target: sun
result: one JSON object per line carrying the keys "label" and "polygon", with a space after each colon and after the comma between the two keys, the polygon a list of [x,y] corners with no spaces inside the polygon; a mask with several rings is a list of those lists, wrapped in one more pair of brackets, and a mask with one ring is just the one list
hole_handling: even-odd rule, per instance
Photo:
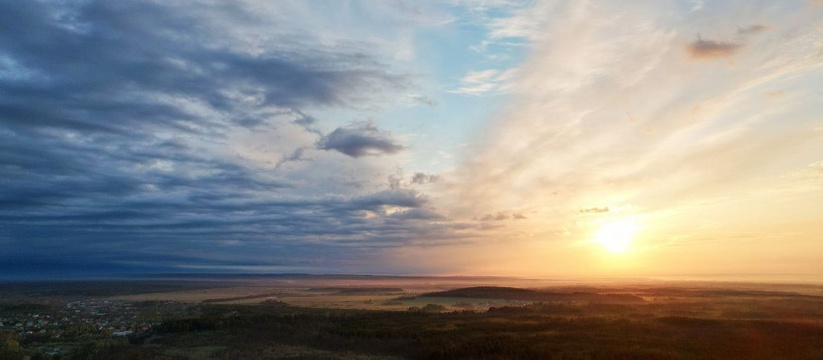
{"label": "sun", "polygon": [[633,241],[639,229],[639,225],[635,221],[628,219],[619,219],[602,224],[593,237],[593,241],[601,246],[605,250],[614,254],[620,254],[625,253],[630,250]]}

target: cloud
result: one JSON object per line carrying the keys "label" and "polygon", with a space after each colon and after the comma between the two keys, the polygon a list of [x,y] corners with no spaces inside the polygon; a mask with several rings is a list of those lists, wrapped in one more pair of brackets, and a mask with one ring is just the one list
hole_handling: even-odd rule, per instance
{"label": "cloud", "polygon": [[412,101],[416,103],[426,105],[430,107],[434,107],[438,105],[437,101],[429,97],[421,95],[409,95],[408,98]]}
{"label": "cloud", "polygon": [[288,155],[284,156],[276,163],[275,168],[279,168],[281,166],[289,162],[303,161],[308,159],[304,158],[304,154],[307,149],[303,147],[299,147],[292,152]]}
{"label": "cloud", "polygon": [[494,69],[488,69],[484,70],[468,72],[460,81],[461,85],[459,88],[449,91],[455,93],[478,96],[502,91],[507,89],[506,83],[514,77],[517,71],[516,69],[511,69],[507,71],[502,71]]}
{"label": "cloud", "polygon": [[823,161],[820,161],[810,164],[806,167],[795,171],[783,176],[778,184],[774,189],[778,191],[792,191],[803,194],[814,192],[818,192],[823,190]]}
{"label": "cloud", "polygon": [[484,215],[477,220],[481,221],[497,221],[508,220],[510,217],[510,215],[506,213],[502,212],[499,212],[495,214],[488,214]]}
{"label": "cloud", "polygon": [[365,156],[375,156],[387,154],[394,154],[404,149],[404,147],[396,142],[390,135],[369,124],[337,128],[325,136],[319,141],[318,148],[325,150],[334,150],[351,157],[357,158]]}
{"label": "cloud", "polygon": [[486,214],[478,218],[474,219],[485,222],[492,221],[515,220],[523,220],[528,218],[521,213],[516,212],[512,213],[501,211],[494,214]]}
{"label": "cloud", "polygon": [[[284,200],[245,198],[241,190],[232,198],[219,187],[192,194],[190,198],[180,198],[173,192],[163,192],[160,198],[150,200],[128,195],[124,199],[114,199],[118,194],[113,192],[109,201],[99,198],[94,199],[97,208],[84,208],[74,201],[74,208],[69,212],[53,198],[46,202],[24,204],[9,198],[14,207],[5,206],[0,215],[1,232],[14,240],[6,255],[29,256],[36,265],[51,266],[52,260],[43,260],[42,264],[23,252],[51,254],[54,247],[59,247],[65,258],[60,266],[78,269],[79,263],[87,262],[92,271],[109,271],[112,267],[124,271],[174,271],[175,267],[201,263],[205,268],[227,264],[246,265],[292,266],[309,263],[332,255],[344,259],[357,253],[366,256],[377,249],[412,244],[428,227],[431,220],[444,220],[441,215],[421,207],[428,202],[421,194],[410,191],[383,191],[356,197]],[[188,254],[161,262],[156,254],[163,249]],[[364,219],[361,215],[364,210],[381,214],[378,218]],[[129,265],[142,262],[145,266],[134,267]],[[445,227],[439,228],[446,233],[452,231]],[[219,254],[214,252],[215,247],[221,247]],[[25,238],[25,246],[18,242]],[[67,237],[74,240],[65,244]]]}
{"label": "cloud", "polygon": [[416,209],[412,209],[396,212],[390,215],[393,218],[406,220],[410,219],[423,220],[442,220],[447,219],[442,215],[428,209],[422,209],[418,208]]}
{"label": "cloud", "polygon": [[452,92],[470,95],[479,95],[490,92],[496,89],[495,78],[499,71],[492,69],[470,72],[463,77],[460,81],[462,86],[458,89],[452,90]]}
{"label": "cloud", "polygon": [[493,79],[498,73],[498,71],[493,69],[486,70],[478,71],[471,72],[465,75],[461,80],[461,82],[471,84],[485,83]]}
{"label": "cloud", "polygon": [[[189,125],[185,122],[197,115],[195,107],[220,112],[222,119],[211,119],[211,125],[239,124],[247,126],[262,122],[246,111],[250,107],[275,107],[292,108],[315,104],[341,105],[354,103],[360,94],[382,87],[405,86],[402,77],[384,72],[357,53],[331,52],[297,44],[292,46],[264,47],[258,50],[236,48],[232,42],[242,42],[208,21],[208,16],[224,16],[226,21],[246,21],[254,23],[264,22],[237,5],[218,8],[206,6],[197,12],[181,12],[156,3],[142,2],[115,4],[104,2],[89,2],[62,8],[57,4],[4,4],[5,23],[16,24],[4,32],[0,45],[11,60],[26,72],[40,75],[5,83],[1,90],[3,97],[4,121],[23,127],[48,127],[115,132],[133,123],[138,129]],[[192,28],[199,28],[196,35],[187,31]],[[208,126],[201,119],[199,126]],[[55,16],[64,11],[67,16]],[[202,19],[197,13],[207,13]]]}
{"label": "cloud", "polygon": [[[100,271],[171,271],[187,266],[268,266],[285,269],[310,269],[324,262],[326,271],[338,271],[347,264],[351,272],[381,248],[413,243],[430,221],[423,214],[364,219],[361,212],[391,208],[416,209],[426,203],[425,195],[399,192],[381,193],[377,187],[383,165],[374,161],[346,159],[316,148],[320,139],[326,148],[354,157],[394,153],[404,149],[389,134],[370,125],[343,127],[329,133],[328,110],[371,115],[413,86],[409,78],[387,64],[382,44],[396,42],[389,28],[379,45],[356,37],[358,19],[339,19],[356,27],[329,34],[305,17],[325,13],[302,4],[284,4],[274,9],[240,3],[191,5],[187,3],[81,1],[77,2],[2,2],[0,13],[0,125],[0,234],[5,258],[21,257],[46,268],[64,269],[88,264]],[[158,260],[159,254],[179,253],[187,256]],[[57,251],[68,260],[55,261]],[[435,103],[422,97],[414,101]]]}
{"label": "cloud", "polygon": [[387,179],[388,186],[390,190],[399,190],[416,185],[423,185],[439,181],[439,175],[429,175],[421,172],[417,172],[412,175],[408,182],[404,183],[404,177],[402,174],[402,170],[398,168],[398,172],[395,174],[390,174]]}
{"label": "cloud", "polygon": [[[697,40],[686,45],[686,51],[692,59],[707,59],[731,56],[743,48],[745,44],[741,42],[706,40],[699,37]],[[741,39],[751,35],[754,35],[772,29],[769,25],[755,24],[745,27],[738,27],[737,34]]]}
{"label": "cloud", "polygon": [[436,182],[440,179],[438,175],[428,175],[424,173],[418,172],[411,177],[410,184],[424,185],[425,184],[429,183]]}
{"label": "cloud", "polygon": [[556,4],[549,1],[526,5],[522,3],[511,3],[502,8],[507,12],[509,16],[497,17],[489,20],[488,26],[490,29],[490,38],[493,40],[510,39],[508,40],[534,39],[538,36],[539,30],[547,21],[546,17],[538,15],[550,7],[555,7]]}
{"label": "cloud", "polygon": [[353,199],[353,204],[359,209],[370,209],[383,206],[392,206],[408,208],[418,208],[422,206],[426,203],[426,199],[417,192],[410,190],[388,190]]}
{"label": "cloud", "polygon": [[610,211],[609,207],[605,207],[601,208],[597,207],[592,207],[594,208],[582,208],[578,211],[581,213],[606,213]]}
{"label": "cloud", "polygon": [[[494,238],[512,239],[505,246],[522,251],[538,240],[552,250],[574,257],[574,252],[562,246],[586,243],[601,220],[637,217],[650,226],[644,235],[650,240],[666,234],[703,232],[694,226],[707,218],[702,210],[716,205],[717,212],[745,227],[753,224],[742,215],[750,211],[753,188],[800,163],[807,163],[823,142],[814,130],[817,111],[804,105],[764,101],[763,93],[790,87],[793,95],[814,102],[821,73],[814,16],[800,16],[795,7],[778,14],[737,1],[719,9],[707,2],[705,9],[673,22],[670,13],[687,13],[689,9],[664,3],[629,6],[617,1],[576,3],[554,9],[535,10],[534,16],[550,19],[530,36],[534,42],[529,59],[518,66],[519,75],[510,81],[510,101],[489,124],[476,143],[468,147],[461,166],[441,184],[451,192],[439,197],[438,208],[458,219],[495,220],[500,215],[487,209],[515,209],[530,216],[513,226],[493,229]],[[750,36],[744,46],[732,23],[760,23],[767,18],[774,36]],[[738,37],[731,42],[700,39],[682,48],[696,30]],[[735,55],[735,66],[695,66],[693,58],[711,59]],[[577,204],[609,204],[609,211],[582,217]],[[721,232],[704,231],[704,236],[722,238]],[[739,8],[754,9],[744,14],[736,12]],[[674,268],[660,261],[659,268]],[[792,244],[798,250],[801,241]]]}
{"label": "cloud", "polygon": [[[564,256],[594,218],[639,214],[660,220],[653,224],[693,231],[694,218],[676,221],[664,217],[724,192],[746,201],[751,183],[774,176],[776,171],[819,161],[819,132],[808,131],[815,119],[820,69],[815,16],[736,0],[688,14],[690,4],[651,2],[638,6],[617,2],[549,2],[470,1],[458,6],[433,4],[356,6],[349,3],[269,2],[117,2],[116,1],[0,2],[0,216],[0,274],[39,267],[60,272],[89,266],[101,271],[205,271],[209,269],[326,272],[390,272],[400,268],[387,253],[433,248],[424,262],[410,256],[417,269],[453,269],[453,257],[443,260],[443,247],[462,255],[472,245],[473,271],[500,271],[474,266],[505,257],[531,267],[540,262],[518,261],[524,252],[544,260],[549,252],[579,264],[580,257]],[[480,42],[485,52],[442,62],[421,61],[420,42],[442,23],[471,26],[465,49]],[[481,96],[506,93],[490,105],[502,115],[482,125],[464,104],[444,103],[439,96],[448,91]],[[689,59],[733,56],[736,66],[695,66]],[[609,214],[579,216],[577,204],[613,204]],[[467,143],[448,144],[468,122],[474,124]],[[459,73],[440,79],[455,63],[478,58]],[[718,34],[720,41],[701,39],[682,48],[696,32]],[[789,88],[791,96],[763,102],[763,94]],[[344,125],[351,119],[392,118],[384,123]],[[735,24],[768,24],[771,36],[754,36],[763,25],[735,28]],[[401,168],[414,169],[413,176],[386,178]],[[747,210],[731,206],[722,213],[731,218]],[[427,121],[458,113],[448,125]],[[435,128],[446,132],[445,141],[424,132]],[[526,62],[514,64],[517,54],[528,54]],[[508,60],[491,60],[492,55],[512,55]],[[446,266],[433,265],[438,255]],[[447,42],[432,39],[436,48]]]}
{"label": "cloud", "polygon": [[482,216],[473,218],[476,220],[483,222],[497,221],[512,220],[524,220],[528,218],[521,213],[517,212],[512,213],[503,211],[498,212],[493,214],[486,214]]}
{"label": "cloud", "polygon": [[738,34],[745,36],[760,33],[766,31],[770,29],[770,27],[765,25],[759,24],[749,26],[745,27],[738,27]]}
{"label": "cloud", "polygon": [[686,51],[692,59],[708,59],[720,57],[726,57],[732,55],[740,49],[744,45],[736,43],[710,40],[699,39],[686,45]]}

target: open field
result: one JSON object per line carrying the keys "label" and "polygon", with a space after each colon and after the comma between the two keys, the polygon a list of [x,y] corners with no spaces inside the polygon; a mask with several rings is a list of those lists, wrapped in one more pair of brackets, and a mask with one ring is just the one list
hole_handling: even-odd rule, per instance
{"label": "open field", "polygon": [[[113,288],[112,283],[84,283],[75,289],[69,284],[14,284],[3,287],[0,310],[2,358],[79,359],[243,359],[276,358],[299,359],[664,359],[823,359],[823,285],[698,282],[671,282],[577,283],[484,278],[467,279],[451,278],[385,278],[301,276],[255,279],[187,280],[175,279],[129,282]],[[55,319],[71,317],[75,323],[63,324]],[[47,318],[53,324],[39,326]],[[23,323],[22,332],[13,325]]]}
{"label": "open field", "polygon": [[[136,292],[106,297],[115,301],[170,301],[194,303],[225,304],[257,304],[270,300],[278,300],[295,306],[358,309],[404,310],[409,307],[419,305],[423,300],[415,299],[417,295],[473,285],[509,285],[513,286],[546,285],[550,282],[505,278],[432,277],[306,276],[293,276],[295,277],[225,279],[218,283],[212,283],[197,287],[187,283],[179,288],[171,291],[154,291]],[[430,299],[429,302],[448,304],[455,302],[447,299]],[[515,304],[499,300],[492,303],[498,305]]]}
{"label": "open field", "polygon": [[[669,281],[641,279],[550,280],[495,277],[413,277],[367,276],[281,275],[274,278],[259,277],[186,277],[146,281],[141,280],[119,281],[115,287],[107,286],[106,290],[96,293],[88,289],[81,292],[68,290],[76,287],[70,283],[51,284],[45,283],[41,286],[62,286],[68,289],[50,291],[50,293],[103,296],[113,300],[136,301],[227,302],[258,303],[269,299],[285,297],[308,303],[317,302],[309,299],[327,296],[347,297],[378,296],[411,296],[453,289],[478,286],[505,286],[529,289],[545,289],[562,293],[593,292],[616,294],[642,294],[648,299],[654,299],[662,291],[667,298],[695,296],[699,292],[714,291],[718,294],[725,291],[750,292],[766,291],[774,293],[782,292],[802,295],[823,296],[823,283],[816,284],[735,282],[723,281]],[[41,289],[34,296],[49,293]]]}

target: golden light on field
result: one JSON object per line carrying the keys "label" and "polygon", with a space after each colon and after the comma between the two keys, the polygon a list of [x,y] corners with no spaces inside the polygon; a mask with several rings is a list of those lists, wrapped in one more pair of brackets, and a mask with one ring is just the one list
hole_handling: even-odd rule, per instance
{"label": "golden light on field", "polygon": [[636,235],[640,228],[639,224],[635,221],[630,219],[618,219],[602,224],[593,236],[593,241],[607,251],[614,254],[620,254],[625,253],[631,249],[632,243]]}

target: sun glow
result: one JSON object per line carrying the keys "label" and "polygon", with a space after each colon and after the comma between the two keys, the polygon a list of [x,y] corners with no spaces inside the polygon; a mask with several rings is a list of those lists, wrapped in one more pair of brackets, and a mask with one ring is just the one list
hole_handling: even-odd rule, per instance
{"label": "sun glow", "polygon": [[636,222],[628,219],[621,219],[605,223],[598,229],[593,238],[594,242],[598,244],[607,251],[614,254],[621,254],[630,250],[632,243],[640,227]]}

